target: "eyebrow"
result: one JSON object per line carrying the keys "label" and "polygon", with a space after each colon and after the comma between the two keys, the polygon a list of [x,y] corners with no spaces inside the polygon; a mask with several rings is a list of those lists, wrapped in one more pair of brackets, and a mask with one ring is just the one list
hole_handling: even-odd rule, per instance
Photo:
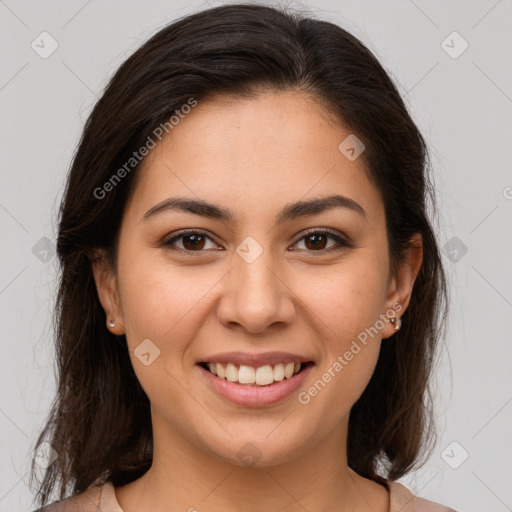
{"label": "eyebrow", "polygon": [[[276,217],[275,222],[278,225],[304,217],[316,215],[337,208],[344,208],[355,212],[367,219],[366,213],[362,206],[353,200],[345,196],[339,195],[333,195],[326,197],[293,203],[286,205]],[[224,221],[230,223],[236,223],[237,220],[233,212],[223,207],[198,199],[175,197],[177,198],[169,198],[157,204],[151,208],[144,214],[143,219],[147,220],[159,214],[170,211],[181,211],[216,220]]]}

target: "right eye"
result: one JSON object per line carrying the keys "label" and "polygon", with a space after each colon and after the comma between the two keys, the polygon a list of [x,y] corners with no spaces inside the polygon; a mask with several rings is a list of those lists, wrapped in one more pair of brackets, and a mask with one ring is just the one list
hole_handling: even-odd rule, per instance
{"label": "right eye", "polygon": [[[205,232],[196,230],[186,230],[188,231],[183,231],[174,236],[169,239],[163,241],[163,246],[172,248],[170,250],[177,250],[187,252],[203,252],[205,244],[205,240],[208,240],[214,243],[213,239],[206,234]],[[181,240],[182,247],[177,246],[175,243],[177,240]],[[218,249],[216,243],[214,249]]]}

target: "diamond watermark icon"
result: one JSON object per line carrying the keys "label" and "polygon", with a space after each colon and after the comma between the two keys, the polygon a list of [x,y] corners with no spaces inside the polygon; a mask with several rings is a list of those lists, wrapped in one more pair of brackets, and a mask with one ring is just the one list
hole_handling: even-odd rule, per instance
{"label": "diamond watermark icon", "polygon": [[261,451],[252,443],[248,442],[237,452],[237,458],[245,465],[250,466],[255,464],[261,459],[262,455]]}
{"label": "diamond watermark icon", "polygon": [[248,263],[252,263],[263,253],[263,248],[253,237],[249,236],[244,239],[244,240],[236,249],[236,251],[242,259]]}
{"label": "diamond watermark icon", "polygon": [[55,248],[53,243],[46,237],[42,237],[32,248],[32,252],[41,262],[46,263],[55,255]]}
{"label": "diamond watermark icon", "polygon": [[47,59],[58,49],[59,45],[57,41],[47,32],[43,31],[33,40],[31,44],[31,48],[43,59]]}
{"label": "diamond watermark icon", "polygon": [[468,247],[457,237],[452,237],[443,247],[442,251],[448,258],[448,259],[454,263],[456,263],[462,259],[468,251]]}
{"label": "diamond watermark icon", "polygon": [[150,339],[145,339],[136,347],[134,351],[134,355],[140,360],[143,365],[148,366],[152,364],[159,356],[161,352],[157,345],[153,343]]}
{"label": "diamond watermark icon", "polygon": [[443,40],[441,44],[441,48],[453,59],[457,59],[466,51],[469,46],[468,42],[457,32],[453,31]]}
{"label": "diamond watermark icon", "polygon": [[461,444],[455,441],[453,441],[442,451],[441,456],[444,461],[453,469],[457,469],[469,458],[469,454]]}
{"label": "diamond watermark icon", "polygon": [[365,146],[363,142],[354,134],[350,134],[339,144],[338,149],[348,160],[353,161],[357,159],[365,150]]}
{"label": "diamond watermark icon", "polygon": [[36,449],[33,453],[33,458],[35,461],[41,468],[46,469],[58,458],[58,454],[47,441],[43,441]]}

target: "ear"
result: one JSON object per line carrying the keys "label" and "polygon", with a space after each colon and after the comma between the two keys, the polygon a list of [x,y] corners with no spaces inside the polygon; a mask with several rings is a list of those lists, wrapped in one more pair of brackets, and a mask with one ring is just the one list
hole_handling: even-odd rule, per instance
{"label": "ear", "polygon": [[[95,249],[91,258],[92,270],[99,299],[106,315],[106,323],[107,327],[113,334],[120,335],[124,334],[124,329],[121,304],[119,298],[116,274],[103,249]],[[115,321],[115,327],[108,326],[111,321]]]}
{"label": "ear", "polygon": [[[423,258],[423,245],[421,233],[417,233],[412,236],[403,261],[400,263],[396,273],[390,280],[386,303],[388,314],[385,315],[390,318],[394,317],[401,318],[409,305],[414,283],[422,264]],[[388,338],[396,332],[394,324],[388,320],[382,330],[382,339]],[[388,315],[391,310],[394,314]]]}

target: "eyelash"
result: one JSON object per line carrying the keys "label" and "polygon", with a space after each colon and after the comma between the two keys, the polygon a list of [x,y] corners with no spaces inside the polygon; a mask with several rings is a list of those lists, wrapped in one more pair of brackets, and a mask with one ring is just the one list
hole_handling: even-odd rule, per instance
{"label": "eyelash", "polygon": [[[336,231],[331,230],[327,228],[319,229],[314,228],[304,233],[302,237],[296,241],[293,245],[295,245],[304,239],[313,234],[328,235],[338,243],[338,247],[314,251],[316,250],[306,250],[307,252],[325,254],[331,252],[353,247],[354,246],[338,235]],[[193,235],[198,235],[203,236],[214,243],[216,242],[202,230],[190,230],[186,230],[181,232],[169,239],[163,241],[163,245],[170,248],[172,250],[188,253],[201,252],[205,252],[205,250],[192,251],[174,246],[173,245],[175,241],[186,236]]]}

